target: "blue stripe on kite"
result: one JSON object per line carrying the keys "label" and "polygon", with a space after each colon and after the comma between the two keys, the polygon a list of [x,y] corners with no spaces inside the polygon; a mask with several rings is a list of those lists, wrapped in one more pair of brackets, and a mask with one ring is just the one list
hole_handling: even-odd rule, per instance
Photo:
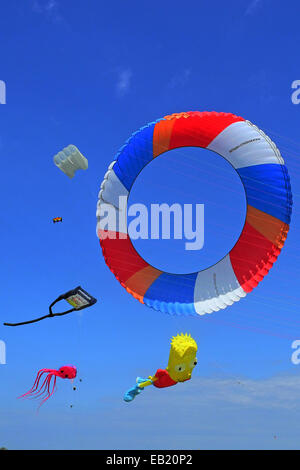
{"label": "blue stripe on kite", "polygon": [[258,209],[271,215],[288,224],[290,223],[292,207],[292,198],[290,182],[286,166],[277,164],[264,164],[241,168],[236,170],[240,176],[246,190],[247,203]]}
{"label": "blue stripe on kite", "polygon": [[140,172],[145,166],[148,163],[153,159],[153,135],[156,122],[153,122],[133,134],[124,146],[119,151],[116,162],[113,168],[116,174],[128,191],[130,191],[132,184]]}
{"label": "blue stripe on kite", "polygon": [[143,300],[146,305],[161,311],[172,314],[197,315],[194,305],[194,291],[197,273],[181,275],[162,273],[152,284],[145,293]]}

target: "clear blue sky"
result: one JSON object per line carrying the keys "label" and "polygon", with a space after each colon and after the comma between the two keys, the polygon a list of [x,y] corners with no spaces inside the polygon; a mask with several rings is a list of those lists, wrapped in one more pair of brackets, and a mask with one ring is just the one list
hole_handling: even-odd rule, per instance
{"label": "clear blue sky", "polygon": [[[290,362],[292,340],[300,338],[300,323],[298,302],[299,280],[299,218],[300,176],[299,142],[300,107],[291,103],[291,83],[299,78],[299,1],[284,3],[278,0],[158,1],[11,0],[2,5],[0,21],[0,77],[7,85],[7,105],[0,105],[1,195],[0,199],[1,241],[1,313],[0,338],[7,344],[7,365],[0,365],[0,444],[12,449],[98,449],[299,448],[299,368]],[[233,112],[253,122],[269,133],[281,150],[289,170],[294,199],[291,229],[279,261],[258,288],[245,299],[224,311],[200,319],[172,317],[143,306],[126,293],[105,265],[95,232],[97,193],[105,171],[118,149],[133,132],[145,124],[167,114],[189,110]],[[188,270],[225,254],[233,245],[243,222],[243,191],[232,169],[217,156],[208,162],[207,152],[191,149],[175,153],[172,169],[169,156],[150,165],[137,182],[131,197],[133,202],[165,202],[204,202],[207,212],[206,241],[203,253],[185,257],[181,245],[153,242],[136,246],[155,263],[161,262],[175,270],[182,267]],[[148,375],[167,365],[170,337],[182,331],[190,332],[199,345],[198,362],[192,381],[169,389],[147,389],[130,405],[122,401],[123,392],[132,386],[137,375]],[[80,284],[99,300],[96,306],[83,312],[14,329],[1,326],[3,321],[20,321],[46,313],[49,303],[59,294]],[[79,373],[75,392],[69,382],[59,381],[56,395],[35,415],[36,402],[15,399],[29,389],[39,368],[59,368],[68,363],[77,365]],[[53,163],[53,154],[70,143],[75,144],[89,160],[89,169],[70,180]],[[63,216],[63,224],[52,225],[52,217]],[[182,153],[186,156],[187,166],[181,167]],[[169,172],[167,183],[160,175]]]}

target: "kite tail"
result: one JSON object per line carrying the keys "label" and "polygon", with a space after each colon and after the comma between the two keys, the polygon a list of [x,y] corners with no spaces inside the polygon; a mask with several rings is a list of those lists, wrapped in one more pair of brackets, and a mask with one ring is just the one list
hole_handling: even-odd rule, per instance
{"label": "kite tail", "polygon": [[44,380],[44,381],[41,387],[37,391],[33,393],[31,398],[35,399],[40,397],[44,394],[49,392],[47,392],[49,385],[49,380],[51,380],[52,374],[48,374]]}
{"label": "kite tail", "polygon": [[41,406],[52,396],[55,391],[56,387],[56,377],[54,374],[54,380],[52,385],[52,389],[50,393],[50,388],[51,380],[53,376],[49,376],[47,382],[47,395],[40,403],[37,412],[38,412]]}
{"label": "kite tail", "polygon": [[18,399],[23,398],[25,398],[30,395],[34,394],[40,390],[43,386],[45,382],[45,380],[41,388],[39,390],[39,383],[43,374],[45,373],[49,373],[50,370],[48,369],[42,369],[38,371],[35,381],[32,387],[29,391],[22,395],[18,397]]}

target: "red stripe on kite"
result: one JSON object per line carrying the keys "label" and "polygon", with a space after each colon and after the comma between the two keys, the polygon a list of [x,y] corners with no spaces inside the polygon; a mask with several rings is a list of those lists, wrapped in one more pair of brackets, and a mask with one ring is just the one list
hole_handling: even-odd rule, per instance
{"label": "red stripe on kite", "polygon": [[[131,241],[128,235],[124,233],[120,234],[117,232],[109,232],[109,237],[107,231],[100,231],[101,238],[100,243],[105,261],[107,265],[122,285],[132,276],[139,271],[149,265],[148,263],[142,259],[133,246]],[[118,237],[122,234],[122,238]]]}
{"label": "red stripe on kite", "polygon": [[233,269],[238,281],[246,293],[251,292],[268,272],[280,253],[281,249],[279,248],[266,238],[259,232],[253,228],[250,224],[246,222],[239,240],[230,253],[230,258]]}
{"label": "red stripe on kite", "polygon": [[187,146],[197,146],[205,148],[210,144],[210,142],[226,128],[233,123],[243,121],[244,119],[229,113],[205,112],[188,112],[179,117],[175,118],[176,121],[173,127],[169,145],[169,150],[172,149]]}

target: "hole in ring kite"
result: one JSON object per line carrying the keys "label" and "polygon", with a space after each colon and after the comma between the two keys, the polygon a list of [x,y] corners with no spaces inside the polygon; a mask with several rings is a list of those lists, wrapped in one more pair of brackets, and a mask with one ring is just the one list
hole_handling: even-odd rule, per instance
{"label": "hole in ring kite", "polygon": [[215,264],[227,254],[237,242],[245,223],[247,205],[244,187],[238,174],[228,161],[215,152],[197,147],[186,147],[167,151],[159,158],[152,159],[143,169],[134,182],[129,193],[127,205],[127,216],[128,234],[135,249],[146,262],[162,271],[174,274],[184,274],[203,270]]}

